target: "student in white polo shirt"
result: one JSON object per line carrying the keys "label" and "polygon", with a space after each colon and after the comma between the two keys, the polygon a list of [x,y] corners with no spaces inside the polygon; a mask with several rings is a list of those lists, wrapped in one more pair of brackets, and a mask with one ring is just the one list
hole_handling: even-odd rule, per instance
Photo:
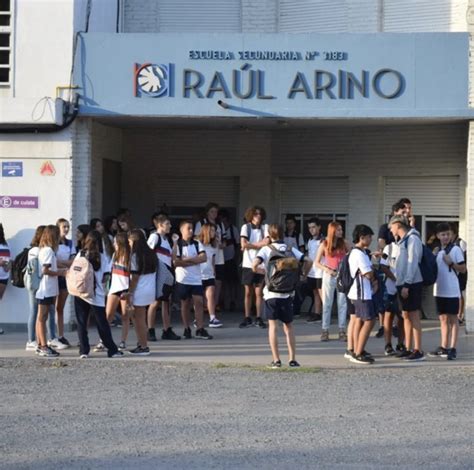
{"label": "student in white polo shirt", "polygon": [[[295,338],[293,326],[293,298],[295,294],[295,290],[300,274],[300,265],[304,260],[304,254],[295,247],[288,247],[283,240],[284,233],[282,225],[276,224],[271,224],[268,229],[271,242],[268,246],[261,247],[252,263],[253,271],[267,276],[267,281],[264,290],[264,304],[265,314],[269,324],[269,342],[273,358],[270,368],[277,369],[281,367],[281,362],[278,347],[278,321],[282,322],[286,337],[289,355],[289,367],[300,367],[295,357]],[[282,268],[278,269],[278,263],[282,264]],[[264,269],[260,266],[264,263]]]}
{"label": "student in white polo shirt", "polygon": [[321,233],[321,223],[319,219],[315,217],[308,220],[308,229],[311,237],[307,243],[307,249],[309,261],[311,262],[311,266],[307,274],[307,284],[313,293],[314,303],[314,313],[306,321],[310,323],[321,321],[322,309],[322,278],[323,272],[315,263],[317,253],[324,238]]}
{"label": "student in white polo shirt", "polygon": [[[173,242],[170,239],[171,223],[168,216],[162,213],[158,213],[153,215],[153,222],[156,229],[155,233],[151,233],[148,239],[148,245],[155,253],[158,259],[164,263],[174,277],[174,271],[172,265],[172,246]],[[148,308],[147,316],[148,324],[148,341],[157,341],[155,330],[156,316],[157,309],[161,301],[161,307],[163,328],[161,338],[163,340],[181,340],[180,336],[176,335],[171,326],[170,305],[170,300],[172,293],[172,289],[165,285],[165,290],[159,300],[152,303]]]}
{"label": "student in white polo shirt", "polygon": [[201,243],[193,239],[193,223],[189,220],[185,220],[180,223],[180,228],[181,238],[173,248],[173,261],[176,268],[175,272],[176,276],[176,294],[181,302],[181,313],[184,326],[184,339],[192,339],[190,312],[192,302],[194,307],[197,329],[194,336],[198,339],[212,339],[204,327],[203,310],[203,289],[201,271],[200,265],[207,260],[206,253]]}
{"label": "student in white polo shirt", "polygon": [[289,249],[296,248],[300,251],[304,252],[305,246],[303,235],[297,230],[297,221],[294,215],[287,215],[285,219],[286,228],[283,240],[286,245]]}
{"label": "student in white polo shirt", "polygon": [[427,354],[432,357],[441,357],[450,360],[456,359],[457,355],[456,349],[459,329],[458,318],[459,308],[461,293],[458,277],[458,273],[462,273],[466,271],[466,266],[464,256],[461,248],[451,242],[452,237],[451,226],[447,223],[439,223],[436,228],[436,235],[441,244],[441,248],[437,255],[436,259],[438,268],[437,279],[434,285],[434,294],[441,326],[441,345],[434,351]]}
{"label": "student in white polo shirt", "polygon": [[242,272],[242,283],[245,289],[244,308],[245,317],[243,321],[238,327],[245,328],[252,326],[251,314],[253,295],[255,295],[256,315],[255,325],[261,328],[266,328],[266,325],[261,318],[262,304],[262,295],[264,280],[264,275],[254,272],[252,268],[253,262],[259,249],[269,244],[268,230],[267,226],[263,224],[266,216],[265,210],[261,207],[257,206],[252,206],[246,210],[244,218],[246,222],[241,228],[240,236],[241,242],[241,250],[243,251]]}

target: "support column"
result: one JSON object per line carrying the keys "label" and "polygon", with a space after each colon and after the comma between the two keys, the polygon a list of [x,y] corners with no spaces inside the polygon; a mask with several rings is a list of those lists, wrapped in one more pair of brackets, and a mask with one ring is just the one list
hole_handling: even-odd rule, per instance
{"label": "support column", "polygon": [[468,253],[467,259],[468,281],[466,291],[466,306],[465,310],[466,328],[467,332],[472,333],[474,330],[474,258],[473,254],[474,242],[474,120],[469,123],[467,162],[467,176],[466,199],[466,238]]}

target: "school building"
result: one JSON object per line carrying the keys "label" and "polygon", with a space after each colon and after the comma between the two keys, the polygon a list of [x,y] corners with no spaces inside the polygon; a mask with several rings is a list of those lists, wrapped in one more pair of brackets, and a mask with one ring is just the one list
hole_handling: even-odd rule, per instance
{"label": "school building", "polygon": [[[283,220],[286,214],[297,214],[303,229],[304,221],[315,214],[327,222],[335,219],[343,221],[348,238],[357,223],[369,224],[375,231],[387,219],[392,204],[402,197],[410,197],[423,239],[428,239],[439,220],[457,223],[461,237],[474,247],[474,126],[472,76],[474,65],[470,62],[471,34],[474,30],[474,0],[64,0],[58,1],[0,0],[0,218],[14,254],[29,243],[35,226],[67,217],[74,226],[115,212],[119,207],[129,207],[136,223],[147,227],[151,213],[163,207],[176,219],[194,215],[210,200],[230,209],[239,225],[246,207],[254,203],[266,207],[269,221]],[[10,285],[0,306],[0,323],[25,323],[27,316],[26,294]],[[468,283],[466,326],[474,331],[474,277]],[[469,258],[468,269],[474,273],[474,258]]]}

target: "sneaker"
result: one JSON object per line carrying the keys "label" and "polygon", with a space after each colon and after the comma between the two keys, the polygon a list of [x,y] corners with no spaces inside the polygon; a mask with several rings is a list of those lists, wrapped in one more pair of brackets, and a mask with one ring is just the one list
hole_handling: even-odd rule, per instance
{"label": "sneaker", "polygon": [[37,348],[36,353],[38,356],[43,357],[49,358],[58,357],[60,354],[49,346],[48,346],[41,348],[39,347]]}
{"label": "sneaker", "polygon": [[213,336],[209,335],[209,334],[206,329],[202,328],[201,329],[197,329],[197,330],[195,333],[195,338],[198,339],[210,340],[213,339]]}
{"label": "sneaker", "polygon": [[209,328],[221,328],[223,325],[223,323],[219,320],[216,318],[215,318],[209,321]]}
{"label": "sneaker", "polygon": [[265,322],[259,317],[257,317],[255,321],[255,326],[257,326],[259,328],[263,329],[267,328],[267,326]]}
{"label": "sneaker", "polygon": [[60,342],[68,348],[71,346],[68,340],[63,336],[63,337],[58,338],[59,343]]}
{"label": "sneaker", "polygon": [[350,358],[354,357],[354,351],[352,350],[346,349],[345,353],[344,354],[344,358],[347,359],[352,359]]}
{"label": "sneaker", "polygon": [[455,360],[457,357],[457,352],[455,348],[452,348],[448,350],[447,356],[447,360]]}
{"label": "sneaker", "polygon": [[121,352],[122,351],[127,349],[126,343],[125,341],[121,341],[118,346],[118,348]]}
{"label": "sneaker", "polygon": [[384,352],[385,356],[392,356],[396,354],[394,349],[393,348],[391,344],[386,344]]}
{"label": "sneaker", "polygon": [[193,324],[192,324],[195,329],[197,328],[197,321],[195,320],[193,320]]}
{"label": "sneaker", "polygon": [[281,368],[282,365],[281,360],[276,360],[278,361],[272,361],[268,368],[273,369],[277,369]]}
{"label": "sneaker", "polygon": [[440,346],[435,350],[427,353],[429,354],[426,354],[430,357],[441,357],[446,358],[448,354],[448,350]]}
{"label": "sneaker", "polygon": [[382,325],[378,330],[375,336],[376,338],[380,338],[384,336],[384,328]]}
{"label": "sneaker", "polygon": [[345,341],[346,343],[347,339],[347,336],[345,331],[341,329],[340,331],[339,329],[339,340],[341,341]]}
{"label": "sneaker", "polygon": [[36,341],[30,341],[32,342],[27,342],[26,345],[25,350],[28,351],[35,351],[38,347],[38,345]]}
{"label": "sneaker", "polygon": [[150,349],[147,347],[141,347],[139,344],[136,348],[128,352],[131,354],[137,356],[146,356],[150,355]]}
{"label": "sneaker", "polygon": [[306,322],[309,323],[313,323],[320,322],[321,320],[321,315],[319,314],[312,314],[307,318]]}
{"label": "sneaker", "polygon": [[183,334],[184,339],[192,339],[192,335],[191,328],[187,327],[189,328],[185,328]]}
{"label": "sneaker", "polygon": [[4,330],[0,328],[0,335],[2,335],[6,332]]}
{"label": "sneaker", "polygon": [[363,355],[370,358],[374,357],[372,355],[372,354],[365,350],[362,352],[362,356]]}
{"label": "sneaker", "polygon": [[404,359],[411,355],[412,353],[412,352],[405,349],[405,350],[399,352],[395,354],[395,357],[400,359]]}
{"label": "sneaker", "polygon": [[96,352],[104,352],[106,349],[101,340],[94,348],[93,351]]}
{"label": "sneaker", "polygon": [[54,338],[47,343],[49,347],[59,350],[67,349],[68,347],[68,346],[62,343],[58,338]]}
{"label": "sneaker", "polygon": [[289,367],[291,368],[295,368],[300,367],[300,364],[295,360],[291,360],[293,361],[289,361]]}
{"label": "sneaker", "polygon": [[181,337],[175,334],[171,327],[170,326],[167,330],[163,330],[161,338],[163,340],[180,340],[181,338]]}
{"label": "sneaker", "polygon": [[349,360],[352,362],[359,364],[369,365],[373,363],[374,362],[373,359],[363,355],[355,356],[355,355]]}
{"label": "sneaker", "polygon": [[150,328],[149,330],[148,328],[148,341],[155,342],[157,341],[155,330],[154,328]]}
{"label": "sneaker", "polygon": [[425,356],[423,352],[416,350],[415,350],[403,360],[413,362],[423,361],[425,360]]}
{"label": "sneaker", "polygon": [[249,317],[245,317],[242,323],[239,324],[239,328],[246,328],[251,327],[253,323],[251,318]]}
{"label": "sneaker", "polygon": [[80,359],[88,359],[89,355],[88,357],[88,354],[82,354],[78,357],[80,357]]}
{"label": "sneaker", "polygon": [[402,343],[398,343],[395,349],[397,353],[398,352],[406,351],[406,348],[404,344]]}
{"label": "sneaker", "polygon": [[117,352],[110,356],[108,357],[112,358],[116,358],[123,357],[124,355],[124,353],[122,351],[118,350]]}
{"label": "sneaker", "polygon": [[322,330],[320,341],[323,342],[328,342],[329,340],[329,331],[327,330]]}

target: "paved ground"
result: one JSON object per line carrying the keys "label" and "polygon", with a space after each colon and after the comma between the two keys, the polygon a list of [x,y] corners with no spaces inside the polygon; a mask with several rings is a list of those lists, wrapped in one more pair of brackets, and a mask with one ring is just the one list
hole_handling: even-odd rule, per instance
{"label": "paved ground", "polygon": [[[431,360],[416,365],[378,356],[383,350],[383,340],[371,338],[368,349],[376,354],[377,366],[357,366],[342,359],[343,343],[319,344],[319,326],[305,324],[303,320],[297,320],[299,359],[305,367],[298,371],[271,371],[262,366],[269,361],[265,332],[257,329],[237,330],[237,317],[232,317],[212,341],[160,342],[153,346],[154,354],[148,358],[107,359],[98,353],[88,360],[77,360],[77,349],[68,350],[57,360],[41,360],[24,351],[24,334],[7,334],[0,338],[0,469],[68,467],[76,469],[169,468],[283,469],[306,468],[348,469],[413,468],[473,468],[472,457],[474,426],[472,399],[473,371],[473,339],[462,334],[460,344],[460,361]],[[437,345],[439,332],[434,323],[424,323],[426,349]]]}

